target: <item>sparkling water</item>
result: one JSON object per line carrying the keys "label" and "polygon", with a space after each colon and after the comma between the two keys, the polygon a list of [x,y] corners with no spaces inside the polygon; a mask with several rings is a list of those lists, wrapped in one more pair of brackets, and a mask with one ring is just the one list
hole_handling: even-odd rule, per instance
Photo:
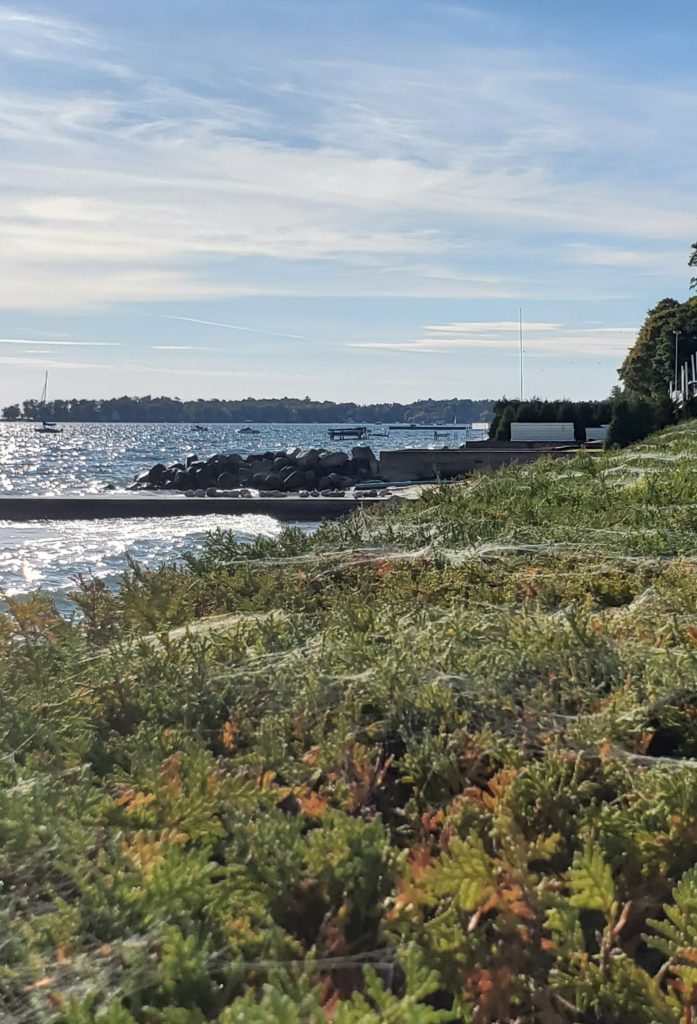
{"label": "sparkling water", "polygon": [[[138,473],[161,461],[168,465],[194,453],[203,459],[223,450],[244,454],[296,447],[320,446],[348,451],[356,444],[370,444],[376,452],[381,448],[438,447],[463,443],[466,434],[458,432],[434,435],[433,431],[392,431],[380,426],[370,428],[368,441],[331,441],[329,435],[330,424],[254,424],[258,434],[240,433],[238,424],[209,424],[207,430],[197,430],[190,424],[134,424],[68,423],[60,434],[39,434],[32,423],[0,423],[0,493],[20,495],[98,494],[111,489],[123,490]],[[150,566],[177,558],[183,550],[199,550],[205,533],[218,528],[232,530],[242,540],[279,534],[281,527],[271,517],[251,515],[57,522],[0,523],[0,593],[20,594],[39,587],[58,593],[71,589],[76,573],[93,574],[112,581],[123,571],[127,554]]]}

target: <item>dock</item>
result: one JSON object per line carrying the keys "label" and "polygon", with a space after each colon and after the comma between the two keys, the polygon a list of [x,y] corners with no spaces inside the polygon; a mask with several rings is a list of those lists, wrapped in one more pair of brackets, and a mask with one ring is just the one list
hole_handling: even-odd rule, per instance
{"label": "dock", "polygon": [[413,431],[436,432],[471,431],[474,429],[472,424],[459,423],[443,424],[431,424],[410,423],[406,424],[392,424],[388,425],[388,431]]}
{"label": "dock", "polygon": [[350,427],[330,428],[328,432],[330,439],[335,440],[355,439],[360,440],[366,440],[369,436],[369,431],[367,427],[363,426],[357,426],[355,427]]}
{"label": "dock", "polygon": [[385,503],[385,498],[361,497],[352,493],[342,497],[315,497],[301,498],[296,496],[278,497],[187,497],[182,494],[124,494],[64,496],[24,496],[0,495],[0,521],[21,522],[36,520],[97,520],[101,519],[220,515],[265,515],[284,522],[317,522],[322,520],[339,518],[359,509],[369,510]]}

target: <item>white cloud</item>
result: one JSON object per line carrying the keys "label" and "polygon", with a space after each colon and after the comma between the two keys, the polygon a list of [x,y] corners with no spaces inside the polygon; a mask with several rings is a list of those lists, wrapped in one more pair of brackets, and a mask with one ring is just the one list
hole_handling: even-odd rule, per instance
{"label": "white cloud", "polygon": [[[492,323],[444,324],[424,328],[431,336],[400,341],[371,340],[348,343],[349,348],[403,353],[430,354],[456,353],[461,350],[514,351],[519,349],[519,324],[515,322],[496,322]],[[560,324],[543,323],[524,325],[523,346],[526,355],[591,357],[604,356],[615,358],[624,354],[636,339],[637,328],[621,327],[582,329],[567,327]]]}
{"label": "white cloud", "polygon": [[[269,90],[277,76],[304,97],[306,120],[294,135],[280,115],[235,103],[215,90],[197,92],[138,69],[92,30],[76,22],[0,5],[0,48],[18,60],[54,60],[65,75],[65,87],[49,94],[15,87],[0,92],[0,141],[4,158],[0,205],[0,303],[5,308],[71,309],[106,303],[215,298],[265,294],[501,297],[580,291],[578,280],[560,277],[558,251],[588,267],[630,267],[660,274],[658,261],[641,261],[624,239],[682,244],[689,193],[678,180],[659,189],[631,174],[633,156],[662,149],[675,121],[697,108],[690,95],[666,91],[662,108],[654,93],[625,87],[545,65],[537,54],[501,49],[443,48],[437,66],[415,55],[411,66],[352,63],[284,63],[266,76]],[[523,240],[513,258],[521,260],[534,237],[536,265],[546,267],[531,284],[516,274],[486,273],[483,262],[505,267],[512,236]],[[595,148],[613,145],[625,154],[621,177],[598,166],[582,178],[569,168],[577,156],[588,162]],[[559,243],[558,234],[621,236],[621,244]],[[88,93],[71,75],[87,68],[96,74]],[[236,324],[204,323],[236,330],[253,330]],[[124,80],[113,89],[113,72]]]}

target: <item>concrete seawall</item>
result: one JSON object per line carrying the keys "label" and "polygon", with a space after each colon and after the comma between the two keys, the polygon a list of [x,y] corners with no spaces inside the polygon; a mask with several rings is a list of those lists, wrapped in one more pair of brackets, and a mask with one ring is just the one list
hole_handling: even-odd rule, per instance
{"label": "concrete seawall", "polygon": [[387,482],[402,481],[426,481],[438,478],[445,479],[466,475],[480,469],[493,469],[512,463],[526,463],[534,461],[542,457],[565,458],[574,457],[576,449],[551,449],[547,446],[541,447],[484,447],[468,445],[465,449],[412,449],[380,451],[380,471],[382,479]]}
{"label": "concrete seawall", "polygon": [[26,496],[0,496],[0,521],[24,522],[31,520],[85,520],[184,516],[218,514],[235,516],[253,514],[270,516],[279,521],[292,522],[316,522],[321,520],[338,518],[358,509],[367,510],[386,503],[385,499],[352,497],[284,498],[241,498],[219,497],[188,498],[179,494],[135,494],[42,497]]}

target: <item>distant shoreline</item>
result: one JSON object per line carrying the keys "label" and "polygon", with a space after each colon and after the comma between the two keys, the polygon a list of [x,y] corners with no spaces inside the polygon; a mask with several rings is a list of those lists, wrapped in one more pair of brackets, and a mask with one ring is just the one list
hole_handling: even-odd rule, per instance
{"label": "distant shoreline", "polygon": [[185,401],[163,397],[123,397],[114,399],[55,399],[46,402],[30,399],[2,408],[2,422],[33,422],[47,420],[58,422],[237,424],[369,424],[481,422],[490,420],[494,404],[494,399],[425,399],[410,403],[340,403],[291,398],[272,399],[214,400],[201,399]]}

